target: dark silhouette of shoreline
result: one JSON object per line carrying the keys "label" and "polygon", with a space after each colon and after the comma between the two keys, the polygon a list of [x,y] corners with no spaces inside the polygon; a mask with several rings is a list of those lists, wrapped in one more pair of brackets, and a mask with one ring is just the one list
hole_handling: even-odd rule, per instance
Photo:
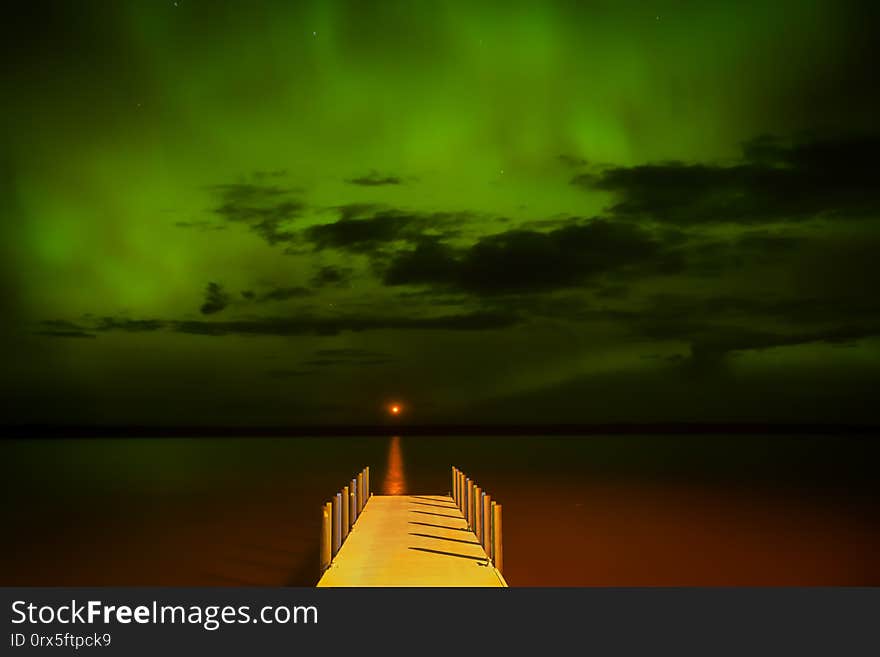
{"label": "dark silhouette of shoreline", "polygon": [[291,437],[377,436],[397,435],[416,436],[531,436],[652,435],[696,434],[717,435],[731,434],[754,435],[806,434],[813,435],[880,435],[880,425],[846,424],[735,423],[669,423],[532,424],[402,424],[263,426],[208,426],[42,425],[6,425],[0,428],[4,438],[37,438],[54,439],[110,437],[155,438]]}

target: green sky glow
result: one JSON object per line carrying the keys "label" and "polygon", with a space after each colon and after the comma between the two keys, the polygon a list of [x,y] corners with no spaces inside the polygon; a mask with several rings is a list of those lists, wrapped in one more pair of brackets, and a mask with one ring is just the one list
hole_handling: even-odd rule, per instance
{"label": "green sky glow", "polygon": [[[46,15],[35,8],[10,23],[11,66],[3,84],[2,187],[4,390],[14,402],[7,421],[255,424],[374,421],[389,398],[406,400],[414,422],[717,420],[874,421],[867,385],[880,371],[880,308],[867,287],[878,239],[876,174],[854,165],[845,180],[829,175],[876,144],[877,93],[868,68],[873,10],[847,2],[188,2],[95,4]],[[770,135],[778,158],[770,164],[742,148]],[[810,144],[847,143],[816,161]]]}

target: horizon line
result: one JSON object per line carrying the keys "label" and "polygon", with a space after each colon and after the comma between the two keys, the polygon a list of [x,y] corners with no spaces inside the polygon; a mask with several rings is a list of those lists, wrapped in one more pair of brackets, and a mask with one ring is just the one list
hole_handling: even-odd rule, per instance
{"label": "horizon line", "polygon": [[138,438],[147,437],[166,438],[281,437],[387,436],[400,435],[427,436],[531,436],[546,435],[565,436],[614,434],[619,435],[653,434],[658,435],[685,434],[770,434],[803,433],[816,435],[829,434],[880,434],[880,424],[845,423],[736,422],[610,422],[606,423],[587,423],[483,424],[469,423],[447,424],[398,424],[392,423],[374,424],[258,425],[153,425],[0,424],[3,438],[101,438],[105,437]]}

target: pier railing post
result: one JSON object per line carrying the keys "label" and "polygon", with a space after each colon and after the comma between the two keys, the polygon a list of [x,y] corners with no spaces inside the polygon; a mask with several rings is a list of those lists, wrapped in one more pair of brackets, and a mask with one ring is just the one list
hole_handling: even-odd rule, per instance
{"label": "pier railing post", "polygon": [[483,526],[482,545],[487,555],[491,558],[492,516],[491,506],[492,504],[491,495],[484,493],[482,502],[483,514]]}
{"label": "pier railing post", "polygon": [[363,509],[364,501],[364,474],[362,470],[357,476],[358,492],[358,515],[360,515]]}
{"label": "pier railing post", "polygon": [[474,524],[474,533],[478,541],[481,542],[482,528],[482,489],[478,486],[474,486],[474,508],[473,512]]}
{"label": "pier railing post", "polygon": [[470,479],[468,479],[468,504],[467,513],[468,529],[474,529],[474,482]]}
{"label": "pier railing post", "polygon": [[337,493],[335,497],[332,500],[332,510],[333,514],[332,518],[333,530],[333,557],[337,554],[341,546],[342,534],[341,530],[342,524],[342,498],[341,493]]}
{"label": "pier railing post", "polygon": [[350,529],[350,520],[349,516],[350,512],[349,491],[349,487],[345,486],[342,491],[342,535],[341,539],[343,543],[348,536]]}
{"label": "pier railing post", "polygon": [[460,495],[459,508],[463,515],[466,515],[466,509],[467,487],[466,483],[467,479],[466,475],[463,473],[461,473],[460,480]]}
{"label": "pier railing post", "polygon": [[479,505],[481,488],[474,483],[474,487],[473,498],[471,502],[472,506],[471,517],[472,515],[472,530],[476,536],[478,517],[481,510]]}
{"label": "pier railing post", "polygon": [[350,483],[350,501],[349,499],[350,509],[349,518],[352,528],[358,517],[357,499],[357,479],[353,478]]}
{"label": "pier railing post", "polygon": [[453,465],[451,469],[452,483],[452,487],[450,490],[450,494],[455,502],[457,494],[456,483],[456,469]]}
{"label": "pier railing post", "polygon": [[331,561],[331,539],[332,531],[331,527],[332,523],[332,503],[328,502],[323,505],[322,514],[321,545],[320,543],[320,570],[322,574],[329,566]]}
{"label": "pier railing post", "polygon": [[502,505],[492,502],[493,522],[493,542],[492,557],[495,568],[503,574],[503,559],[502,536]]}
{"label": "pier railing post", "polygon": [[365,469],[365,498],[364,505],[368,502],[371,495],[370,484],[370,469],[368,465]]}

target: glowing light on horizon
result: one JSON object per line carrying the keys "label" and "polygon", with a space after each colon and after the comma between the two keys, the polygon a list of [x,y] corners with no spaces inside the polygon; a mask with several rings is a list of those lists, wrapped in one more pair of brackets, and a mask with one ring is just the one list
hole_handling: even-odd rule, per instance
{"label": "glowing light on horizon", "polygon": [[389,408],[389,412],[393,415],[397,416],[398,415],[402,412],[402,407],[398,404],[392,404]]}

